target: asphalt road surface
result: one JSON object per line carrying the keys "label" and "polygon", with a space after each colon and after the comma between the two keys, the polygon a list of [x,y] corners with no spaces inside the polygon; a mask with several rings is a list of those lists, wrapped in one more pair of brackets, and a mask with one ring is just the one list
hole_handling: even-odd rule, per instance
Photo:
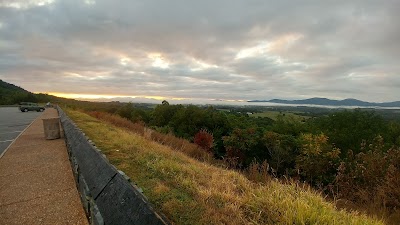
{"label": "asphalt road surface", "polygon": [[19,134],[39,116],[41,112],[32,111],[26,112],[22,112],[16,107],[0,107],[0,156],[14,140]]}

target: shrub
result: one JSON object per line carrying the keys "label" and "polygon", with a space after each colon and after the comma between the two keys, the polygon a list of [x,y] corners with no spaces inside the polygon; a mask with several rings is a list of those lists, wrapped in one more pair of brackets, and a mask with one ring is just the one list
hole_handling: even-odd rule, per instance
{"label": "shrub", "polygon": [[271,179],[271,177],[269,173],[270,171],[270,167],[266,160],[262,163],[261,164],[256,161],[253,161],[246,169],[244,172],[244,173],[248,179],[254,182],[266,183],[270,181]]}
{"label": "shrub", "polygon": [[342,198],[350,201],[358,205],[363,205],[372,213],[376,213],[383,210],[387,213],[391,214],[398,213],[400,206],[400,148],[393,147],[385,153],[384,149],[384,143],[381,136],[377,136],[374,140],[372,144],[368,145],[362,144],[361,148],[362,152],[354,155],[350,151],[345,162],[342,162],[338,169],[338,173],[336,177],[335,184],[338,190],[338,198]]}
{"label": "shrub", "polygon": [[198,133],[197,132],[194,138],[194,143],[196,144],[205,150],[209,152],[211,152],[211,150],[213,146],[214,139],[212,134],[205,129],[201,129]]}

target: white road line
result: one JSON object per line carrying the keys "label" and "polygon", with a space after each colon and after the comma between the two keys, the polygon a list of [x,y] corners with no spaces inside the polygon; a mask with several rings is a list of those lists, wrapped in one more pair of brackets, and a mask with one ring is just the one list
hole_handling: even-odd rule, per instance
{"label": "white road line", "polygon": [[29,123],[23,123],[21,124],[0,124],[0,127],[10,127],[25,126],[31,124]]}
{"label": "white road line", "polygon": [[14,139],[10,140],[0,141],[0,143],[9,142],[11,142],[15,140]]}
{"label": "white road line", "polygon": [[8,146],[0,155],[0,159],[4,156],[10,147],[11,146],[12,146],[15,141],[29,128],[40,116],[37,117],[26,127],[25,128],[12,142],[12,143],[8,145]]}
{"label": "white road line", "polygon": [[4,132],[0,133],[1,134],[14,133],[19,133],[23,131],[11,131],[9,132]]}

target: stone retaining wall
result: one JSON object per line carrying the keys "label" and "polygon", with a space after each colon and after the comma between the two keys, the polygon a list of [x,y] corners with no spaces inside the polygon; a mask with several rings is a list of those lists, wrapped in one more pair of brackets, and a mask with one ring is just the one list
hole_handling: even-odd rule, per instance
{"label": "stone retaining wall", "polygon": [[76,182],[84,208],[91,224],[121,224],[126,225],[130,224],[145,225],[153,225],[169,224],[168,220],[163,216],[154,211],[152,207],[148,202],[145,196],[141,193],[141,189],[131,182],[130,178],[110,164],[105,156],[66,115],[58,106],[59,114],[65,137],[68,151]]}

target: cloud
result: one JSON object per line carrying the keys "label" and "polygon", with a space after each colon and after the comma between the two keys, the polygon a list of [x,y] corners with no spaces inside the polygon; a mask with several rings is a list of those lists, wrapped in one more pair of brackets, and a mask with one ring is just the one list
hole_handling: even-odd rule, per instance
{"label": "cloud", "polygon": [[199,1],[138,1],[66,0],[16,1],[0,0],[0,78],[35,92],[48,92],[128,96],[159,96],[196,99],[260,99],[283,98],[290,99],[307,97],[352,98],[373,101],[387,101],[398,100],[400,79],[398,59],[400,54],[400,30],[395,21],[399,21],[400,4],[393,0],[387,1],[383,4],[373,1],[277,1],[245,0]]}

